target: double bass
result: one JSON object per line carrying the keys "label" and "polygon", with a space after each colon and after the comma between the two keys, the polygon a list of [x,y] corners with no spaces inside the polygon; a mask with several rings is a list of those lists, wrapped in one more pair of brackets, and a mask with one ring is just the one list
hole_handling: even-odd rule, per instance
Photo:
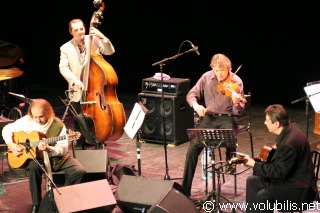
{"label": "double bass", "polygon": [[[92,118],[93,122],[93,126],[96,136],[96,138],[99,143],[103,143],[107,140],[112,141],[119,139],[122,135],[124,130],[123,128],[126,122],[126,118],[124,109],[122,103],[119,102],[115,88],[118,84],[118,78],[116,73],[112,66],[106,61],[100,53],[98,54],[91,51],[92,36],[90,36],[89,49],[89,54],[87,54],[87,60],[88,62],[83,71],[81,79],[84,85],[84,88],[82,92],[81,102],[82,112]],[[90,27],[96,27],[100,24],[100,20],[105,7],[105,6],[102,0],[94,7],[99,8],[93,14],[90,23]]]}

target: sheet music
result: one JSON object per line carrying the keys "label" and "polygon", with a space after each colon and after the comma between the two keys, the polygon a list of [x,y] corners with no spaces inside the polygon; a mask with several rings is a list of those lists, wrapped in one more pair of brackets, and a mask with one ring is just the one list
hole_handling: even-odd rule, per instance
{"label": "sheet music", "polygon": [[127,134],[129,137],[133,139],[137,132],[141,126],[144,120],[146,112],[147,112],[146,108],[144,107],[142,103],[135,103],[134,107],[128,120],[124,128],[124,130]]}
{"label": "sheet music", "polygon": [[320,83],[316,84],[312,84],[309,86],[304,87],[304,89],[307,95],[308,96],[312,106],[315,112],[320,112]]}

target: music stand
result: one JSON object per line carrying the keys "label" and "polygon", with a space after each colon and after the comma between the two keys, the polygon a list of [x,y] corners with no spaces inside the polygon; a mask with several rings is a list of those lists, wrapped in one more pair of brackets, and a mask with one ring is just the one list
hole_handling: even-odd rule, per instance
{"label": "music stand", "polygon": [[320,81],[315,81],[306,84],[306,88],[305,86],[304,89],[307,95],[299,99],[292,101],[291,104],[294,104],[299,102],[303,100],[305,100],[306,104],[306,113],[305,111],[306,117],[306,135],[308,139],[309,125],[309,99],[316,113],[320,111],[319,98],[320,100]]}
{"label": "music stand", "polygon": [[[213,187],[212,191],[209,196],[213,197],[214,191],[216,190],[215,181],[215,173],[217,173],[220,177],[222,165],[216,170],[215,165],[215,156],[214,152],[216,148],[220,147],[223,143],[224,147],[229,148],[236,148],[237,146],[236,140],[237,141],[235,130],[231,129],[214,129],[204,128],[202,129],[187,129],[187,133],[191,143],[203,143],[205,147],[211,147],[212,171],[213,172],[212,179],[212,187]],[[216,202],[220,202],[220,186],[219,187],[218,193],[217,197],[218,196],[215,200]],[[208,186],[207,182],[208,178],[206,180],[206,192],[208,192],[207,186],[208,188]],[[227,198],[223,198],[229,202],[230,202]],[[208,168],[206,168],[206,172],[208,172]],[[219,184],[220,184],[220,179],[219,181],[218,185]]]}
{"label": "music stand", "polygon": [[[198,129],[187,129],[187,133],[189,138],[191,142],[195,142],[199,143],[200,142],[204,143],[205,146],[212,146],[215,148],[219,147],[221,142],[223,142],[225,143],[225,147],[230,148],[236,148],[237,144],[236,143],[236,134],[234,130],[232,129],[213,129],[205,128],[201,129],[197,128]],[[217,144],[217,142],[220,142],[220,143]]]}
{"label": "music stand", "polygon": [[124,130],[130,138],[134,138],[135,135],[136,137],[137,153],[138,169],[138,173],[140,177],[141,175],[141,165],[140,150],[141,146],[140,139],[140,132],[141,132],[140,128],[144,120],[146,114],[148,110],[146,108],[140,101],[139,103],[135,103],[134,107],[128,120],[124,128]]}

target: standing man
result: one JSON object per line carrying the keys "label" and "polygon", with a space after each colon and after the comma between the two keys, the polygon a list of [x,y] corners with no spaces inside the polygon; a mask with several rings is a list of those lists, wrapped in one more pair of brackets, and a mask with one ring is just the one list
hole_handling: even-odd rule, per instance
{"label": "standing man", "polygon": [[[44,134],[48,138],[59,136],[66,136],[66,128],[63,122],[55,116],[54,112],[50,103],[43,99],[35,99],[29,106],[27,114],[14,122],[6,125],[2,131],[2,136],[14,156],[19,157],[17,156],[27,155],[26,150],[27,148],[17,143],[17,141],[13,141],[15,134],[30,134],[37,131],[40,134]],[[57,141],[56,145],[52,146],[44,142],[40,142],[37,148],[40,151],[47,151],[53,171],[65,171],[65,186],[80,183],[85,173],[84,167],[74,158],[68,154],[68,139],[63,140]],[[31,213],[37,213],[42,199],[41,188],[43,171],[36,161],[27,159],[26,161],[29,180],[29,183],[32,200],[32,204]],[[45,161],[37,156],[39,162],[43,164]],[[25,159],[22,156],[21,159]]]}
{"label": "standing man", "polygon": [[310,203],[319,199],[318,190],[316,184],[316,180],[309,142],[304,133],[296,126],[290,123],[289,115],[286,109],[282,105],[277,104],[268,106],[265,110],[266,118],[264,123],[270,132],[276,134],[276,150],[271,158],[270,162],[258,162],[249,157],[246,157],[247,161],[245,165],[253,169],[253,175],[248,177],[246,181],[246,192],[247,212],[274,212],[274,210],[290,212],[293,211],[300,211],[308,209]]}
{"label": "standing man", "polygon": [[[232,68],[232,64],[228,57],[219,53],[212,56],[210,66],[213,70],[211,70],[204,73],[197,82],[195,86],[190,90],[186,97],[189,104],[199,116],[198,128],[228,129],[232,129],[236,130],[237,126],[236,121],[234,116],[239,115],[244,109],[245,105],[242,101],[244,92],[243,83],[239,76],[231,72]],[[182,185],[190,195],[191,193],[192,183],[198,160],[198,157],[205,146],[203,143],[191,143],[186,156],[184,173]],[[234,91],[227,91],[231,94],[229,98],[221,91],[217,90],[219,84],[226,83],[228,84],[227,80],[231,80],[238,88],[238,92]],[[228,161],[231,157],[231,152],[235,152],[235,148],[226,148],[226,158]],[[204,105],[202,105],[197,102],[204,99]]]}
{"label": "standing man", "polygon": [[[64,44],[60,48],[60,57],[59,68],[60,72],[65,79],[68,83],[69,91],[69,96],[72,106],[75,110],[77,114],[82,114],[80,103],[80,101],[84,87],[83,76],[82,76],[84,71],[90,64],[90,58],[91,54],[98,54],[109,55],[113,54],[115,50],[110,40],[102,33],[94,27],[89,28],[89,35],[85,35],[86,31],[84,23],[81,19],[74,19],[69,22],[69,31],[73,38]],[[76,131],[80,130],[79,124],[75,122],[75,129]],[[87,130],[84,130],[83,135],[85,135]]]}

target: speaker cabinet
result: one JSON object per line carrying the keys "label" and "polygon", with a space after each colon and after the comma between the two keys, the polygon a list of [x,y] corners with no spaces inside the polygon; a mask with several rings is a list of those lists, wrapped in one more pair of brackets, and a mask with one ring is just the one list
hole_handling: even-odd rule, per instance
{"label": "speaker cabinet", "polygon": [[[69,154],[75,158],[84,166],[86,173],[104,173],[107,171],[107,167],[109,163],[109,159],[107,154],[107,150],[69,150]],[[72,155],[74,154],[75,156]]]}
{"label": "speaker cabinet", "polygon": [[59,213],[80,212],[90,212],[94,213],[99,212],[112,212],[116,205],[116,201],[107,180],[99,180],[85,183],[68,186],[58,188],[59,192],[53,188],[55,203]]}
{"label": "speaker cabinet", "polygon": [[175,189],[172,189],[159,200],[157,204],[153,205],[149,210],[148,213],[165,213],[182,212],[182,209],[184,213],[198,213],[199,211],[189,198],[188,198],[184,195]]}
{"label": "speaker cabinet", "polygon": [[[164,144],[163,118],[164,116],[165,126],[166,140],[167,144],[180,144],[189,140],[186,130],[188,128],[194,128],[193,119],[193,110],[188,104],[186,100],[186,95],[173,96],[169,95],[164,95],[163,100],[163,108],[162,105],[162,99],[161,94],[138,93],[138,100],[142,102],[148,111],[141,127],[141,140],[148,142],[160,143]],[[162,109],[164,109],[164,114],[163,116]]]}
{"label": "speaker cabinet", "polygon": [[182,186],[175,182],[166,180],[160,180],[148,179],[137,176],[133,176],[123,175],[119,184],[117,190],[115,194],[115,198],[119,207],[123,212],[130,213],[135,213],[147,212],[150,207],[157,204],[171,189],[174,189],[185,196],[187,194],[185,190]]}
{"label": "speaker cabinet", "polygon": [[[69,154],[78,160],[83,166],[86,172],[82,182],[86,182],[90,181],[95,180],[106,178],[108,174],[109,158],[107,152],[107,150],[69,150]],[[65,174],[62,170],[58,172],[53,172],[53,181],[59,186],[60,186],[64,185],[65,181]]]}

